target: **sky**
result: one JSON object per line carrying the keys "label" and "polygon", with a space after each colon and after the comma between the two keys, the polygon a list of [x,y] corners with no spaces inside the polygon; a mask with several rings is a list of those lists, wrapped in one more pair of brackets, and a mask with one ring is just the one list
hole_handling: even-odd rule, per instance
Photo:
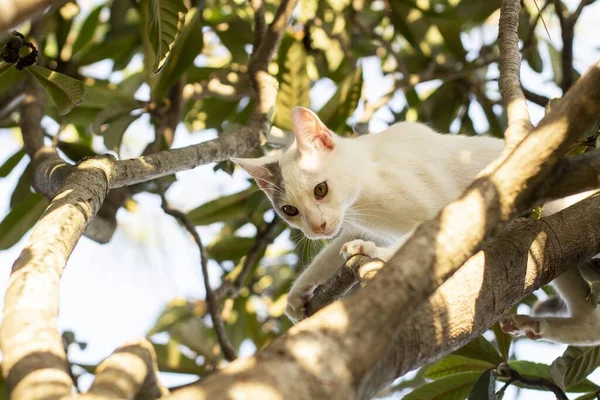
{"label": "sky", "polygon": [[[96,364],[131,337],[145,335],[167,303],[175,298],[195,299],[204,297],[204,290],[196,247],[173,219],[163,213],[157,196],[142,194],[135,197],[139,206],[135,212],[120,210],[117,217],[119,225],[111,242],[103,246],[82,237],[70,259],[61,280],[59,330],[73,330],[78,340],[87,342],[88,346],[84,352],[74,346],[69,353],[73,361],[88,364]],[[221,171],[214,173],[212,164],[176,174],[177,180],[168,192],[167,197],[172,206],[185,211],[223,195],[236,192],[248,186],[247,175],[239,170],[231,176]],[[582,72],[600,57],[600,1],[585,10],[576,29],[574,66]],[[549,363],[563,353],[565,346],[522,340],[516,346],[517,358]],[[128,130],[124,138],[122,158],[136,157],[153,135],[147,118],[140,118]],[[364,63],[365,94],[370,102],[376,100],[390,88],[391,78],[382,76],[377,59],[366,59]],[[561,93],[551,81],[552,75],[547,71],[540,77],[524,65],[522,71],[522,78],[528,88],[552,98]],[[10,195],[27,161],[23,159],[17,168],[5,179],[0,179],[0,221],[8,212]],[[11,266],[24,246],[27,235],[11,249],[0,252],[0,294],[5,292]],[[497,35],[497,19],[491,18],[485,30],[462,35],[464,42],[476,48],[481,42],[494,43]],[[190,133],[180,124],[173,147],[181,147],[215,138],[215,132],[207,131]],[[0,132],[0,164],[21,147],[18,132]],[[318,109],[335,90],[332,84],[325,82],[316,86],[311,93],[311,108]],[[391,114],[384,109],[374,115],[369,127],[373,133],[384,129],[392,120]],[[545,19],[553,44],[560,48],[560,33],[557,18],[548,15]],[[219,224],[198,228],[205,245],[210,243],[220,228]],[[168,386],[192,381],[194,376],[179,376],[163,373],[162,379]],[[107,77],[111,69],[109,61],[90,66],[89,72],[99,77]],[[519,399],[554,399],[553,395],[544,392],[521,391]],[[472,115],[477,131],[485,130],[487,125],[480,110],[473,106]],[[534,123],[543,118],[543,108],[530,104],[530,112]],[[270,251],[291,246],[286,237],[279,237]],[[218,287],[220,268],[211,265],[211,284]],[[46,116],[43,122],[50,132],[56,131],[58,126]],[[403,97],[397,94],[391,103],[396,110],[403,105]],[[128,68],[134,70],[141,67],[141,58],[135,58]],[[143,88],[136,94],[139,99],[148,99],[148,88]],[[418,86],[418,90],[424,91],[436,86],[439,81]],[[251,355],[254,351],[253,346],[243,346],[241,355]],[[83,388],[90,384],[92,377],[88,374],[81,379]],[[571,11],[577,6],[578,0],[566,0],[566,4]],[[508,390],[505,400],[517,398],[514,389]],[[97,1],[82,2],[82,7],[91,9]],[[596,372],[591,379],[600,384],[600,373]],[[547,35],[542,26],[538,26],[537,35]],[[548,52],[541,52],[545,63],[549,62]],[[243,228],[246,235],[253,236],[253,229]],[[528,7],[534,7],[532,0],[524,0]],[[360,116],[360,105],[355,116]],[[401,393],[390,398],[401,398]],[[4,304],[0,296],[0,308]]]}

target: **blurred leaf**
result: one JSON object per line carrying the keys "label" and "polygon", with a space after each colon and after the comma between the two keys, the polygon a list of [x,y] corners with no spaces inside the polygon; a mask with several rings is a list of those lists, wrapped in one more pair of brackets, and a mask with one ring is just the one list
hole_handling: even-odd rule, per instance
{"label": "blurred leaf", "polygon": [[252,238],[236,236],[232,235],[221,239],[210,245],[206,249],[210,256],[215,260],[219,262],[226,260],[238,261],[242,257],[248,254],[249,251],[253,245],[255,240]]}
{"label": "blurred leaf", "polygon": [[23,157],[24,157],[25,153],[23,149],[19,150],[9,158],[5,162],[0,168],[0,178],[4,178],[8,176],[12,170],[16,167]]}
{"label": "blurred leaf", "polygon": [[[546,42],[548,46],[549,53],[552,67],[554,75],[554,82],[560,87],[563,77],[562,55],[561,51],[556,49],[550,42]],[[573,67],[573,82],[579,79],[580,75]]]}
{"label": "blurred leaf", "polygon": [[511,336],[503,331],[498,323],[495,323],[492,328],[496,338],[496,342],[498,347],[498,349],[505,361],[509,360],[509,351],[511,346],[512,340],[512,336]]}
{"label": "blurred leaf", "polygon": [[[545,364],[521,360],[512,360],[508,362],[509,367],[515,370],[522,375],[528,378],[543,378],[555,383],[551,371],[551,366]],[[569,392],[586,392],[594,390],[598,388],[594,383],[586,379],[578,383],[567,388]],[[516,383],[514,384],[520,387],[525,387],[536,390],[546,390],[544,389]]]}
{"label": "blurred leaf", "polygon": [[10,204],[11,210],[17,206],[25,199],[29,197],[32,192],[31,187],[33,178],[34,168],[33,164],[30,162],[25,169],[19,179],[10,199]]}
{"label": "blurred leaf", "polygon": [[193,304],[183,299],[177,299],[170,302],[164,310],[160,314],[155,324],[148,332],[146,336],[148,337],[160,332],[169,332],[170,330],[175,324],[196,316]]}
{"label": "blurred leaf", "polygon": [[145,2],[147,17],[147,34],[155,55],[155,60],[152,69],[152,74],[158,73],[164,66],[171,55],[171,51],[180,37],[187,10],[183,0],[144,0]]}
{"label": "blurred leaf", "polygon": [[77,162],[84,158],[97,155],[92,148],[90,144],[79,142],[71,142],[59,141],[58,146],[57,146],[68,158],[74,162]]}
{"label": "blurred leaf", "polygon": [[211,128],[220,128],[230,115],[235,112],[239,101],[226,100],[214,98],[204,98],[203,100],[191,101],[188,104],[188,109],[185,118],[186,127],[192,132]]}
{"label": "blurred leaf", "polygon": [[[129,57],[133,55],[133,50],[140,42],[138,31],[133,27],[129,29],[124,29],[112,35],[105,35],[104,39],[98,43],[91,43],[83,48],[81,51],[74,55],[73,60],[80,66],[86,66],[107,59],[112,59],[116,61],[124,57]],[[118,68],[113,67],[116,71]]]}
{"label": "blurred leaf", "polygon": [[247,215],[245,207],[243,207],[249,197],[255,189],[255,187],[250,187],[250,188],[237,193],[221,197],[217,199],[208,202],[188,212],[188,215],[196,225],[208,225],[217,222],[225,222],[237,217],[239,215]]}
{"label": "blurred leaf", "polygon": [[543,71],[543,61],[539,52],[539,45],[537,39],[534,38],[530,46],[525,52],[524,57],[528,64],[535,72],[540,73]]}
{"label": "blurred leaf", "polygon": [[72,54],[77,54],[81,49],[91,41],[93,37],[97,27],[100,21],[100,14],[104,6],[100,5],[93,9],[89,14],[83,23],[72,46]]}
{"label": "blurred leaf", "polygon": [[225,47],[230,53],[232,57],[232,62],[246,64],[249,56],[246,50],[246,45],[252,44],[253,40],[253,35],[251,26],[248,22],[241,18],[236,14],[225,14],[223,9],[211,8],[209,12],[205,14],[205,21],[207,25],[211,26]]}
{"label": "blurred leaf", "polygon": [[453,374],[464,372],[481,372],[495,367],[495,365],[486,361],[476,360],[476,359],[453,355],[448,355],[426,369],[424,375],[426,378],[435,380]]}
{"label": "blurred leaf", "polygon": [[503,360],[501,356],[493,345],[483,336],[479,336],[468,344],[452,353],[454,355],[465,357],[488,362],[496,366],[500,364]]}
{"label": "blurred leaf", "polygon": [[476,0],[461,0],[456,9],[456,14],[459,19],[469,21],[472,23],[481,23],[487,19],[493,12],[500,8],[501,0],[488,0],[484,1]]}
{"label": "blurred leaf", "polygon": [[42,215],[48,204],[48,202],[42,195],[31,193],[29,196],[17,204],[0,223],[0,250],[5,250],[11,247],[15,244],[29,231]]}
{"label": "blurred leaf", "polygon": [[590,347],[581,347],[569,346],[565,351],[562,356],[556,359],[551,366],[551,374],[553,379],[561,388],[566,389],[581,382],[600,365],[600,346]]}
{"label": "blurred leaf", "polygon": [[286,34],[283,38],[278,54],[278,63],[279,67],[278,80],[280,83],[277,99],[274,118],[274,124],[281,129],[289,131],[293,130],[292,121],[292,109],[297,106],[309,107],[310,103],[310,94],[311,82],[307,72],[307,54],[301,41],[296,40],[292,35]]}
{"label": "blurred leaf", "polygon": [[9,64],[3,63],[0,67],[0,93],[1,93],[12,87],[20,82],[24,80],[27,75],[21,71],[17,70],[14,66],[16,64]]}
{"label": "blurred leaf", "polygon": [[107,148],[117,152],[119,151],[122,139],[125,132],[131,123],[132,123],[140,117],[139,113],[135,115],[126,114],[115,118],[109,122],[106,128],[101,129],[101,134],[104,138],[104,143]]}
{"label": "blurred leaf", "polygon": [[468,102],[468,92],[459,80],[445,82],[440,86],[423,101],[422,109],[427,120],[431,122],[433,128],[441,132],[449,132],[451,124],[457,116],[459,108]]}
{"label": "blurred leaf", "polygon": [[592,393],[588,393],[574,399],[575,400],[597,400],[598,398],[598,396],[596,392],[590,392]]}
{"label": "blurred leaf", "polygon": [[0,60],[0,76],[1,76],[6,72],[15,66],[15,64],[8,63]]}
{"label": "blurred leaf", "polygon": [[169,340],[168,344],[159,344],[153,343],[156,354],[159,370],[166,371],[199,375],[202,375],[206,373],[205,369],[197,364],[194,360],[182,353],[177,342],[173,340]]}
{"label": "blurred leaf", "polygon": [[59,55],[64,46],[71,28],[73,21],[73,17],[71,14],[69,19],[65,19],[62,14],[60,10],[57,10],[54,15],[55,15],[54,28],[54,33],[56,38],[56,42],[58,50]]}
{"label": "blurred leaf", "polygon": [[464,400],[470,392],[473,385],[482,374],[479,372],[464,372],[445,377],[426,384],[412,391],[403,398],[405,400]]}
{"label": "blurred leaf", "polygon": [[358,104],[363,84],[362,69],[360,66],[340,84],[338,89],[325,105],[319,110],[318,114],[322,121],[333,131],[341,132],[346,129],[346,121],[354,112]]}
{"label": "blurred leaf", "polygon": [[26,70],[32,74],[50,95],[58,109],[60,115],[67,114],[75,106],[82,102],[85,91],[85,87],[83,83],[67,76],[36,65],[29,66]]}
{"label": "blurred leaf", "polygon": [[496,400],[495,389],[495,379],[492,368],[482,373],[481,376],[476,381],[468,395],[468,400]]}
{"label": "blurred leaf", "polygon": [[202,18],[202,11],[195,8],[186,15],[186,23],[182,31],[181,36],[172,50],[169,61],[160,73],[155,89],[155,93],[158,98],[165,96],[170,88],[174,85],[181,76],[184,73],[192,66],[196,57],[201,52],[203,47]]}
{"label": "blurred leaf", "polygon": [[209,79],[213,73],[222,71],[222,68],[210,67],[203,67],[191,66],[187,72],[187,83],[194,83],[204,81]]}

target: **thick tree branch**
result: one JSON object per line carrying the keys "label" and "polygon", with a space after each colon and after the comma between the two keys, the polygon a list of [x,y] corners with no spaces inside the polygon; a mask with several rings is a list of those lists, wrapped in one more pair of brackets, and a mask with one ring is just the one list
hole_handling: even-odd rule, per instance
{"label": "thick tree branch", "polygon": [[8,31],[8,30],[26,20],[32,18],[32,16],[43,11],[48,7],[55,3],[59,3],[65,0],[0,0],[0,9],[3,11],[0,14],[0,32]]}
{"label": "thick tree branch", "polygon": [[[600,110],[600,65],[594,65],[563,99],[513,151],[485,169],[461,198],[445,207],[435,219],[421,224],[403,246],[366,288],[325,308],[297,325],[254,358],[236,361],[222,373],[211,376],[201,383],[182,390],[181,394],[201,393],[208,398],[217,397],[221,390],[234,382],[260,380],[261,386],[268,389],[272,395],[288,399],[317,398],[340,399],[354,398],[368,391],[367,384],[373,375],[384,376],[377,368],[390,354],[396,354],[390,344],[407,321],[418,324],[413,318],[419,308],[427,307],[432,296],[444,282],[450,279],[460,267],[486,239],[491,239],[519,212],[531,206],[536,188],[550,178],[557,160],[577,138],[582,130],[594,123]],[[401,336],[407,338],[421,338],[428,335],[439,335],[439,329],[431,329],[433,319],[428,326]],[[284,381],[273,375],[272,370],[285,371],[299,379]],[[461,288],[453,293],[454,298],[466,292],[463,276]],[[577,258],[589,252],[578,251]],[[477,324],[483,329],[491,324]],[[547,243],[546,236],[538,239]],[[506,280],[513,286],[515,280]],[[414,368],[415,362],[406,365]]]}
{"label": "thick tree branch", "polygon": [[114,399],[118,398],[129,399],[156,399],[168,394],[168,390],[161,384],[158,378],[158,370],[154,348],[148,340],[143,338],[133,340],[117,349],[114,353],[99,364],[95,371],[96,377],[87,394],[81,397]]}
{"label": "thick tree branch", "polygon": [[500,50],[500,74],[499,85],[503,101],[505,105],[508,118],[509,126],[505,134],[505,138],[507,142],[507,147],[511,148],[523,139],[532,128],[531,122],[524,93],[521,88],[520,79],[520,59],[518,29],[518,21],[520,9],[520,0],[502,0],[499,26],[498,43]]}
{"label": "thick tree branch", "polygon": [[14,399],[34,399],[44,397],[70,396],[72,384],[61,337],[56,327],[58,312],[59,280],[70,254],[90,221],[98,211],[108,190],[109,164],[103,159],[90,159],[79,164],[74,172],[68,176],[63,186],[35,227],[20,256],[14,263],[6,292],[2,325],[0,329],[0,346],[3,356],[3,374]]}

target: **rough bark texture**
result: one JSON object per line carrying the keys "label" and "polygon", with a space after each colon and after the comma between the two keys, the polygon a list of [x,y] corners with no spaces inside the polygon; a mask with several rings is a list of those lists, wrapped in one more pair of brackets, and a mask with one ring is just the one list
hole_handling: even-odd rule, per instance
{"label": "rough bark texture", "polygon": [[88,392],[88,396],[92,399],[97,397],[111,399],[134,399],[145,400],[156,399],[168,394],[168,390],[160,383],[157,374],[158,370],[154,348],[146,338],[133,340],[119,348],[110,356],[97,366],[95,373],[96,377]]}
{"label": "rough bark texture", "polygon": [[501,14],[499,24],[498,44],[500,49],[500,60],[499,64],[500,72],[499,86],[504,104],[506,108],[509,126],[504,136],[507,142],[507,147],[512,147],[522,140],[525,135],[532,129],[530,118],[525,97],[520,82],[520,59],[518,29],[518,19],[521,6],[519,0],[502,0],[501,7]]}
{"label": "rough bark texture", "polygon": [[[559,213],[541,220],[527,219],[517,219],[487,247],[469,259],[456,274],[446,281],[411,318],[404,322],[388,346],[388,350],[377,365],[365,378],[358,394],[358,398],[369,398],[396,378],[424,364],[441,358],[464,345],[482,333],[509,309],[534,290],[546,284],[561,273],[600,252],[600,196],[595,196],[584,200]],[[383,265],[381,261],[360,256],[350,260],[327,282],[315,290],[315,295],[307,306],[310,314],[335,301],[358,283],[366,284]],[[359,277],[359,271],[368,265],[373,274]],[[582,225],[581,215],[587,216]]]}
{"label": "rough bark texture", "polygon": [[[260,147],[270,128],[270,117],[275,107],[276,93],[268,84],[276,80],[265,71],[290,19],[297,1],[289,0],[283,2],[261,41],[261,57],[251,78],[259,99],[246,127],[238,132],[201,144],[118,162],[108,155],[84,160],[73,167],[62,161],[54,149],[44,146],[39,124],[43,111],[44,104],[36,94],[37,87],[29,87],[28,94],[34,96],[24,106],[21,117],[25,147],[35,164],[34,185],[39,192],[54,198],[36,226],[23,251],[14,264],[5,298],[3,320],[0,329],[0,348],[3,354],[2,371],[13,399],[26,400],[61,398],[71,396],[72,383],[61,337],[57,329],[58,301],[60,276],[74,247],[102,205],[109,190],[153,179],[208,163],[243,155]],[[148,352],[147,343],[141,342],[121,349],[106,360],[103,368],[98,370],[98,381],[87,396],[91,398],[113,398],[117,397],[154,398],[164,393],[155,378],[156,367],[153,354]],[[114,374],[117,367],[130,375]],[[257,59],[254,53],[250,61]]]}
{"label": "rough bark texture", "polygon": [[[349,371],[352,367],[344,363],[348,358],[338,352],[350,352],[357,347],[367,346],[360,339],[340,338],[342,345],[327,340],[326,332],[315,332],[311,336],[306,329],[300,334],[298,326],[287,336],[280,339],[253,358],[236,361],[220,374],[209,377],[199,384],[173,393],[169,398],[214,398],[237,399],[247,398],[290,399],[322,398],[333,399],[368,399],[394,379],[424,364],[445,356],[481,334],[521,299],[557,276],[600,251],[600,196],[593,196],[561,212],[541,220],[527,219],[516,220],[492,243],[469,259],[459,271],[442,285],[422,306],[415,309],[410,318],[400,323],[393,337],[389,338],[380,333],[380,340],[386,344],[386,350],[375,366],[361,378],[357,387],[351,388],[353,380]],[[318,289],[308,308],[315,311],[321,305],[336,300],[338,296],[360,281],[369,280],[368,276],[359,279],[358,271],[370,264],[369,271],[376,271],[379,261],[357,256],[344,265],[331,280]],[[333,313],[318,313],[304,324],[312,320],[333,330],[346,330],[349,325],[345,307],[336,302],[330,308],[337,309],[337,318],[333,319]],[[363,304],[361,311],[364,315],[378,312]],[[372,283],[360,291],[371,291]],[[285,374],[296,379],[284,379]],[[584,222],[580,216],[587,215]],[[245,382],[237,385],[233,382]]]}
{"label": "rough bark texture", "polygon": [[80,164],[75,173],[70,175],[35,227],[23,251],[13,266],[6,293],[2,324],[0,328],[0,346],[3,356],[3,373],[14,399],[31,399],[42,398],[56,398],[70,394],[72,384],[61,337],[56,327],[58,312],[59,282],[62,272],[71,253],[91,219],[98,212],[108,189],[108,166],[100,160],[89,160]]}
{"label": "rough bark texture", "polygon": [[[461,198],[445,207],[436,218],[421,225],[387,265],[364,290],[322,309],[319,313],[295,326],[285,336],[251,359],[232,363],[232,368],[205,380],[201,385],[186,388],[188,396],[194,390],[210,398],[216,396],[234,380],[271,387],[271,398],[299,399],[308,398],[346,399],[360,397],[366,378],[387,356],[390,341],[396,337],[398,327],[414,315],[415,310],[426,305],[429,298],[473,253],[484,241],[497,235],[507,222],[536,199],[531,197],[544,181],[551,181],[551,173],[558,158],[583,129],[593,123],[600,110],[600,68],[596,65],[579,81],[556,108],[511,153],[487,168]],[[277,376],[298,376],[292,383]],[[282,369],[290,373],[278,375]],[[279,371],[276,377],[272,371]]]}

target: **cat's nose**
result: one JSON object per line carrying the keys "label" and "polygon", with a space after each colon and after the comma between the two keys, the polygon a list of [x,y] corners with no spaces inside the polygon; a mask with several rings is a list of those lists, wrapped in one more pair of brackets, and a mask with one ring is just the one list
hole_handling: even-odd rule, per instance
{"label": "cat's nose", "polygon": [[323,222],[319,225],[313,225],[312,228],[313,232],[317,233],[321,233],[325,232],[326,224],[326,222]]}

